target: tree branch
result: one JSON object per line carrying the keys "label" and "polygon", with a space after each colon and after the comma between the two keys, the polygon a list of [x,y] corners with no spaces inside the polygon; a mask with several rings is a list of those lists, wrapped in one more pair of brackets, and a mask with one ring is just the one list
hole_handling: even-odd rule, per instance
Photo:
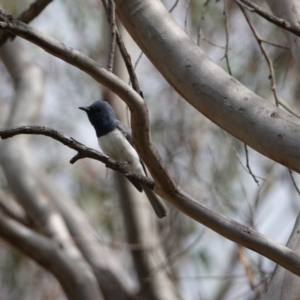
{"label": "tree branch", "polygon": [[12,200],[10,196],[1,192],[0,193],[0,209],[5,215],[22,224],[27,227],[31,227],[34,226],[33,222],[29,219],[22,207]]}
{"label": "tree branch", "polygon": [[155,184],[153,180],[144,176],[134,173],[128,170],[125,163],[117,162],[111,159],[107,156],[91,148],[89,148],[72,138],[68,137],[61,133],[55,130],[49,128],[37,126],[22,126],[20,127],[10,128],[8,129],[0,130],[0,137],[3,139],[7,139],[21,134],[42,135],[50,137],[60,142],[70,148],[78,152],[70,161],[71,164],[74,164],[77,160],[85,158],[89,158],[97,160],[102,162],[109,168],[116,171],[121,173],[125,176],[131,179],[135,180],[139,182],[143,185],[153,189]]}
{"label": "tree branch", "polygon": [[127,69],[133,89],[140,95],[142,96],[142,93],[140,89],[138,80],[133,66],[131,60],[131,58],[126,48],[122,37],[115,23],[113,26],[111,14],[112,9],[115,15],[115,6],[114,1],[108,0],[110,1],[102,0],[103,5],[107,15],[108,21],[111,25],[112,29],[112,33],[114,31],[116,36],[116,40],[122,57]]}
{"label": "tree branch", "polygon": [[247,0],[234,0],[239,4],[243,4],[244,7],[248,6],[248,7],[252,9],[249,11],[253,12],[253,11],[267,20],[272,23],[286,30],[291,32],[300,37],[300,28],[296,26],[293,25],[286,20],[275,16],[271,14],[270,14],[261,8],[251,1]]}
{"label": "tree branch", "polygon": [[[29,6],[29,8],[19,15],[16,19],[17,19],[25,23],[28,23],[38,16],[47,6],[53,0],[37,0]],[[8,38],[13,39],[14,37],[14,35],[7,32],[0,32],[0,46],[4,44]]]}

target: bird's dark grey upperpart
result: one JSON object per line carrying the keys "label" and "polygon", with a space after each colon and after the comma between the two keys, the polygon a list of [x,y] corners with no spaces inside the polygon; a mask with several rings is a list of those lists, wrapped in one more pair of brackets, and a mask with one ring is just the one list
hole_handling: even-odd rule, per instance
{"label": "bird's dark grey upperpart", "polygon": [[118,122],[116,118],[113,110],[109,103],[99,100],[86,107],[80,107],[78,108],[84,111],[85,111],[88,117],[90,122],[94,127],[98,138],[112,131],[117,128],[117,122]]}

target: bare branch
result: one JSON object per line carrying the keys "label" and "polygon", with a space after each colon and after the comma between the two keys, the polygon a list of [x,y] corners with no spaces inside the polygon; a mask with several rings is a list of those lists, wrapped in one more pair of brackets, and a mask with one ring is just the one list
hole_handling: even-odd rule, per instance
{"label": "bare branch", "polygon": [[224,0],[224,6],[225,24],[225,32],[226,40],[225,53],[223,58],[225,57],[226,62],[228,71],[229,74],[232,75],[232,73],[229,61],[229,54],[228,56],[229,48],[229,27],[228,20],[229,16],[228,16],[226,0]]}
{"label": "bare branch", "polygon": [[298,187],[296,182],[294,178],[291,170],[289,170],[289,172],[291,179],[296,191],[300,197],[300,191],[299,187]]}
{"label": "bare branch", "polygon": [[10,200],[10,196],[0,192],[0,210],[4,213],[9,217],[28,227],[32,227],[34,223],[30,221],[30,220],[23,209],[16,202],[11,199]]}
{"label": "bare branch", "polygon": [[[117,27],[115,27],[116,36],[116,40],[122,57],[126,66],[132,85],[133,89],[140,95],[142,96],[137,77],[133,66],[131,60],[131,58],[126,48],[121,35]],[[110,23],[110,9],[108,4],[106,0],[102,0],[103,5],[105,9],[109,23]],[[113,6],[115,7],[114,1],[113,0],[109,0],[109,3],[113,2]]]}
{"label": "bare branch", "polygon": [[184,29],[186,33],[187,31],[187,26],[188,14],[190,6],[190,0],[187,0],[185,15],[184,24]]}
{"label": "bare branch", "polygon": [[109,60],[108,69],[111,73],[113,70],[114,58],[115,54],[116,38],[116,29],[115,10],[115,5],[113,0],[109,0],[109,22],[111,26],[111,36],[110,51]]}
{"label": "bare branch", "polygon": [[272,45],[272,46],[287,50],[290,50],[290,47],[278,44],[264,39],[261,39],[262,42],[268,44],[268,45]]}
{"label": "bare branch", "polygon": [[296,113],[291,110],[283,103],[279,100],[279,97],[277,91],[276,80],[274,68],[273,63],[264,46],[263,43],[267,43],[266,41],[262,39],[252,23],[249,18],[249,17],[246,12],[242,5],[239,5],[241,10],[244,15],[247,22],[254,36],[258,43],[263,55],[265,58],[269,68],[270,73],[271,85],[271,89],[273,92],[275,100],[276,106],[281,106],[290,113],[294,115],[295,117],[300,118]]}
{"label": "bare branch", "polygon": [[[29,8],[19,15],[16,19],[17,19],[25,23],[28,23],[38,16],[47,6],[53,0],[36,0],[35,2],[31,4]],[[14,37],[14,35],[7,32],[0,32],[0,46],[5,43],[8,38],[13,39]]]}
{"label": "bare branch", "polygon": [[175,0],[175,2],[171,8],[170,7],[169,13],[171,13],[176,7],[179,1],[180,0]]}
{"label": "bare branch", "polygon": [[211,0],[206,0],[202,7],[201,15],[200,16],[197,31],[198,31],[197,38],[197,45],[201,46],[200,45],[201,38],[210,44],[213,44],[215,47],[216,45],[206,40],[202,35],[202,23],[204,23],[205,18],[207,10],[208,5],[210,1]]}
{"label": "bare branch", "polygon": [[[256,13],[272,23],[284,29],[293,33],[298,36],[300,36],[300,28],[296,26],[293,25],[287,21],[283,19],[270,14],[252,2],[248,0],[234,0],[239,4],[244,4],[247,6],[251,8],[250,12],[256,12]],[[242,6],[245,7],[244,5]]]}
{"label": "bare branch", "polygon": [[83,269],[76,256],[75,258],[65,253],[66,249],[63,249],[60,244],[41,235],[35,232],[15,221],[7,217],[0,211],[0,237],[6,241],[24,254],[31,258],[47,270],[54,274],[60,283],[69,299],[79,300],[86,299],[95,300],[100,298],[97,282],[92,280],[91,271],[87,273],[85,268]]}
{"label": "bare branch", "polygon": [[[254,178],[258,178],[262,180],[264,180],[264,179],[253,174],[247,164],[249,163],[248,160],[248,151],[246,147],[246,144],[244,144],[245,149],[246,153],[246,166],[244,166],[242,161],[239,156],[239,154],[237,150],[233,144],[230,140],[226,132],[223,129],[223,134],[224,134],[226,139],[228,143],[232,149],[239,163],[243,169],[253,177],[254,175]],[[255,180],[256,182],[256,179]]]}
{"label": "bare branch", "polygon": [[265,58],[267,62],[269,68],[270,74],[271,84],[271,88],[273,92],[275,100],[276,106],[280,105],[279,104],[279,99],[276,86],[276,81],[275,74],[274,70],[273,63],[267,52],[257,31],[254,26],[251,22],[243,6],[241,5],[239,5],[241,10],[244,15],[246,20],[249,25],[250,28],[253,33],[254,36],[258,43],[263,55]]}
{"label": "bare branch", "polygon": [[259,182],[255,175],[253,173],[250,167],[249,161],[248,148],[246,144],[244,142],[244,146],[246,158],[246,165],[250,175],[251,175],[254,180],[259,187]]}
{"label": "bare branch", "polygon": [[68,137],[61,133],[55,130],[49,128],[36,126],[22,126],[8,129],[0,130],[0,137],[3,139],[11,138],[11,137],[22,134],[27,134],[42,135],[50,137],[58,141],[72,149],[76,150],[78,152],[70,161],[71,164],[75,163],[77,160],[85,158],[91,158],[102,162],[109,168],[119,172],[123,174],[127,177],[134,180],[138,181],[142,184],[152,189],[153,189],[155,184],[153,180],[144,176],[134,173],[128,170],[125,163],[116,162],[105,155],[91,148],[89,148],[72,138]]}

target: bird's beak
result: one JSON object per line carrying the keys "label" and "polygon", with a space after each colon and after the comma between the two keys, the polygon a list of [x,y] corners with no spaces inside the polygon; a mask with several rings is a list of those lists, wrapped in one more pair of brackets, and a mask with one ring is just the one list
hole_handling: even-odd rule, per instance
{"label": "bird's beak", "polygon": [[86,112],[90,111],[90,108],[88,107],[80,107],[78,108]]}

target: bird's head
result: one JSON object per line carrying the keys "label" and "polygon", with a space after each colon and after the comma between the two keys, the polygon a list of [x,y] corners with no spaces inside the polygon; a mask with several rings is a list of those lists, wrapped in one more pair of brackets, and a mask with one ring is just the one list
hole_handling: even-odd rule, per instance
{"label": "bird's head", "polygon": [[80,107],[78,108],[86,112],[91,123],[94,127],[98,136],[98,132],[105,130],[106,131],[110,130],[109,131],[113,130],[116,126],[115,124],[116,122],[116,118],[114,112],[112,108],[108,103],[104,101],[98,100],[93,103],[89,106],[85,107]]}

